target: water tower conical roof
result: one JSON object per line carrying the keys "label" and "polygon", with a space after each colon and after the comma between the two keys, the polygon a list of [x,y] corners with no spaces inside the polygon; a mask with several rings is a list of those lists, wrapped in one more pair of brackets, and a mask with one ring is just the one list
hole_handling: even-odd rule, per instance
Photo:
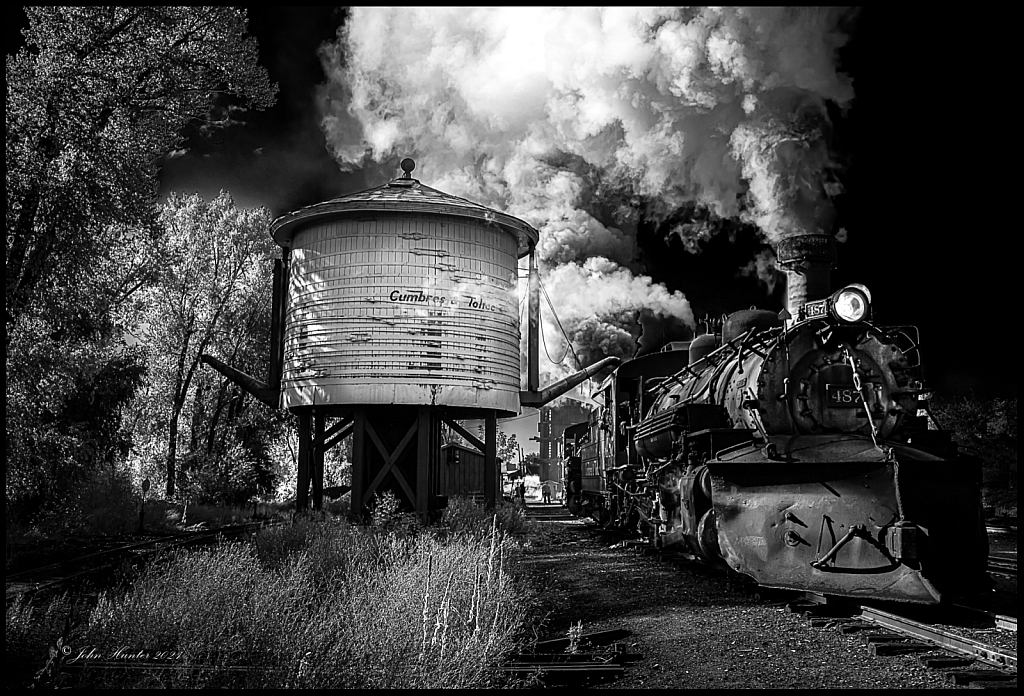
{"label": "water tower conical roof", "polygon": [[513,216],[484,206],[469,200],[448,194],[425,185],[407,175],[393,180],[387,184],[301,208],[278,217],[271,223],[271,233],[275,241],[282,247],[290,247],[296,230],[314,220],[328,216],[337,218],[348,213],[361,214],[368,212],[395,213],[432,213],[459,216],[496,224],[518,238],[518,257],[526,255],[539,239],[539,232],[527,223]]}

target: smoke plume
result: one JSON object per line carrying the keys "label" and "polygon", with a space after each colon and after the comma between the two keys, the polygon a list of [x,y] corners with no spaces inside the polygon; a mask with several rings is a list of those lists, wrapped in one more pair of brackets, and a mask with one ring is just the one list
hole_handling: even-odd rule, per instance
{"label": "smoke plume", "polygon": [[[847,40],[842,28],[851,11],[835,8],[747,8],[519,7],[492,8],[355,8],[336,42],[321,49],[328,82],[322,88],[323,127],[330,148],[343,168],[353,169],[411,156],[418,162],[415,176],[431,187],[506,211],[540,230],[539,258],[543,281],[582,362],[608,355],[631,356],[640,330],[640,314],[694,325],[687,300],[644,277],[637,261],[636,232],[640,218],[658,224],[688,205],[707,218],[736,218],[756,224],[769,243],[790,235],[831,231],[831,197],[840,190],[829,156],[827,102],[846,107],[853,97],[851,80],[836,70],[835,52]],[[676,225],[669,231],[694,245],[715,227],[698,221]],[[546,337],[562,334],[547,312]]]}

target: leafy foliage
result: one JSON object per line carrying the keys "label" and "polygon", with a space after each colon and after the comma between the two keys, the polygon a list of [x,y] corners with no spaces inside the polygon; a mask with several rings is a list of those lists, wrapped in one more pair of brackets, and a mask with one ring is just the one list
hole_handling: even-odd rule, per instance
{"label": "leafy foliage", "polygon": [[125,405],[143,381],[145,373],[145,352],[121,345],[83,340],[58,342],[48,339],[45,322],[37,320],[21,322],[13,335],[7,359],[7,447],[6,488],[9,519],[28,519],[41,511],[46,504],[60,505],[93,471],[123,459],[131,442],[121,427],[121,417]]}
{"label": "leafy foliage", "polygon": [[156,215],[156,162],[181,143],[186,125],[196,124],[205,129],[230,123],[231,96],[247,107],[264,108],[272,103],[275,89],[256,61],[256,42],[245,35],[245,11],[226,7],[75,7],[42,6],[25,8],[29,21],[24,48],[7,59],[5,338],[7,353],[7,516],[31,516],[47,505],[57,505],[98,467],[116,465],[130,446],[122,421],[126,405],[145,381],[147,352],[122,341],[126,318],[138,304],[138,292],[158,276],[160,229]]}
{"label": "leafy foliage", "polygon": [[[242,209],[235,206],[229,194],[223,192],[209,203],[197,195],[172,195],[161,210],[160,220],[165,230],[161,247],[162,267],[158,280],[141,294],[142,309],[137,317],[139,338],[151,349],[149,393],[137,404],[145,413],[137,430],[149,456],[166,462],[166,495],[174,496],[179,480],[186,485],[187,496],[236,504],[272,487],[268,438],[282,429],[285,417],[274,413],[209,368],[201,369],[201,355],[210,353],[248,374],[266,374],[270,323],[270,294],[273,243],[267,232],[271,218],[266,208]],[[179,445],[184,450],[179,469]]]}
{"label": "leafy foliage", "polygon": [[245,11],[227,7],[45,7],[26,7],[30,26],[25,32],[27,47],[7,61],[7,224],[6,291],[7,327],[36,302],[51,303],[54,310],[67,309],[68,291],[81,303],[79,313],[102,316],[130,282],[87,282],[108,262],[125,233],[155,234],[152,206],[156,192],[156,165],[159,158],[181,144],[184,126],[197,122],[213,126],[227,123],[226,113],[217,114],[221,93],[238,95],[249,105],[262,108],[273,103],[274,89],[257,63],[256,41],[245,35]]}
{"label": "leafy foliage", "polygon": [[998,398],[987,400],[968,397],[960,399],[933,402],[930,407],[939,427],[950,431],[954,439],[966,453],[982,458],[987,487],[986,499],[1002,507],[1012,501],[1012,510],[1016,509],[1017,431],[1017,402],[1015,398]]}

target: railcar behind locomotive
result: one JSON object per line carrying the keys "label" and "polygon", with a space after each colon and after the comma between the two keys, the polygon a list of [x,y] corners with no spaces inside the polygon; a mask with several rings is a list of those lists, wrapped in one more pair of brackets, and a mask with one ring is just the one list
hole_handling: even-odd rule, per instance
{"label": "railcar behind locomotive", "polygon": [[574,514],[643,533],[654,543],[749,576],[763,586],[812,591],[830,595],[932,604],[951,596],[973,593],[986,585],[987,540],[981,506],[979,462],[959,453],[946,432],[928,428],[916,328],[875,326],[871,321],[871,293],[856,283],[827,295],[827,272],[834,257],[832,237],[808,236],[779,248],[779,261],[789,273],[788,311],[744,310],[725,317],[718,332],[701,335],[687,345],[623,362],[602,384],[589,423],[567,429],[567,506]]}

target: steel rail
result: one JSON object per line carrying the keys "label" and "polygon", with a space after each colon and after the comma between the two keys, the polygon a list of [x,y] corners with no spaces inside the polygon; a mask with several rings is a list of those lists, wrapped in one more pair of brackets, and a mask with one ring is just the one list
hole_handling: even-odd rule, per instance
{"label": "steel rail", "polygon": [[990,555],[987,564],[987,569],[989,573],[998,574],[1011,577],[1017,577],[1017,560],[1013,557],[997,555]]}
{"label": "steel rail", "polygon": [[[87,554],[76,558],[31,569],[7,576],[5,584],[5,597],[8,602],[17,597],[32,594],[52,588],[77,579],[112,569],[127,560],[139,559],[144,555],[153,555],[180,547],[200,544],[219,537],[226,537],[278,526],[283,523],[279,521],[270,521],[227,526],[205,530],[199,530],[147,540]],[[34,575],[42,572],[63,569],[70,571],[61,577],[36,581],[29,579]],[[74,570],[75,565],[81,565],[83,561],[97,561],[106,557],[110,561]],[[133,552],[140,555],[132,556]]]}
{"label": "steel rail", "polygon": [[862,606],[859,618],[867,622],[882,626],[891,630],[956,653],[970,657],[984,663],[1015,672],[1017,668],[1017,660],[1016,651],[990,646],[968,638],[961,637],[947,631],[870,607]]}
{"label": "steel rail", "polygon": [[956,603],[952,603],[951,606],[970,612],[986,616],[992,622],[995,627],[1005,630],[1016,632],[1017,621],[1016,617],[1004,615],[975,607]]}
{"label": "steel rail", "polygon": [[1012,534],[1016,535],[1017,531],[1016,525],[1001,526],[995,525],[986,525],[986,531],[991,534]]}
{"label": "steel rail", "polygon": [[91,552],[84,555],[6,575],[6,580],[9,582],[44,571],[68,567],[83,561],[103,556],[109,556],[167,542],[176,543],[193,539],[199,539],[218,532],[225,533],[236,533],[256,529],[278,526],[279,521],[270,521],[239,524],[209,529],[204,529],[166,534],[125,545],[115,546],[99,551]]}

